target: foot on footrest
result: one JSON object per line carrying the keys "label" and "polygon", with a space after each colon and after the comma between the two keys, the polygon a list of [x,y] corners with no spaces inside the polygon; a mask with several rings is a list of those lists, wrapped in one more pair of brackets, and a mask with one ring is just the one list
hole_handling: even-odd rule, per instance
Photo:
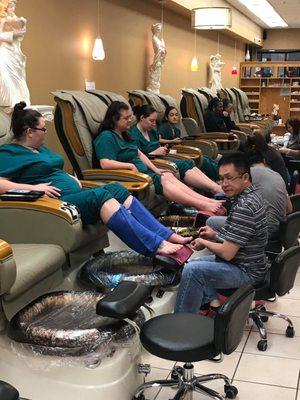
{"label": "foot on footrest", "polygon": [[190,247],[186,246],[182,246],[182,248],[181,248],[175,252],[167,256],[156,255],[154,259],[154,265],[157,266],[162,266],[166,268],[174,270],[175,269],[179,269],[190,257],[193,253],[193,251]]}

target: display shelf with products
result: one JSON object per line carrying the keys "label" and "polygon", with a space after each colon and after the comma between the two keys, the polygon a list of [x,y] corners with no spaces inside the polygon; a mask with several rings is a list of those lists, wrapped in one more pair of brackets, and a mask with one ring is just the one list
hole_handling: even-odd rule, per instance
{"label": "display shelf with products", "polygon": [[279,115],[284,121],[290,117],[300,116],[300,62],[295,61],[293,62],[244,62],[240,64],[240,87],[248,96],[251,112],[258,112],[261,114],[267,114],[271,115],[274,104],[279,105]]}

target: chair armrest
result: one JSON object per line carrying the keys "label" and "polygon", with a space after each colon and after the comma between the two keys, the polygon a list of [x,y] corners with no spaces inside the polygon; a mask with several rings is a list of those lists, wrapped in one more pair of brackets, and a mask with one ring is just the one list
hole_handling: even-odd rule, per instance
{"label": "chair armrest", "polygon": [[172,149],[178,150],[177,151],[177,153],[185,155],[190,155],[192,159],[192,157],[196,157],[198,158],[202,156],[202,151],[198,148],[191,145],[184,145],[181,144],[177,145],[172,146]]}
{"label": "chair armrest", "polygon": [[8,292],[13,285],[15,281],[16,277],[16,266],[15,262],[13,258],[13,254],[11,246],[6,242],[0,239],[0,295]]}
{"label": "chair armrest", "polygon": [[178,173],[178,169],[175,163],[169,160],[157,158],[153,159],[151,159],[151,162],[157,167],[161,169],[163,169],[173,173],[173,174],[177,174]]}
{"label": "chair armrest", "polygon": [[241,140],[244,140],[244,142],[247,138],[247,134],[244,132],[237,130],[232,130],[231,132],[235,135]]}
{"label": "chair armrest", "polygon": [[102,184],[111,182],[116,181],[126,187],[129,191],[133,192],[142,191],[146,189],[152,182],[152,178],[147,175],[142,173],[124,169],[89,169],[87,170],[81,171],[85,181],[98,181],[98,184]]}
{"label": "chair armrest", "polygon": [[182,144],[186,145],[190,145],[194,147],[199,148],[202,152],[202,154],[211,158],[214,159],[217,157],[218,153],[218,149],[217,145],[214,141],[210,140],[198,139],[191,139],[184,138]]}
{"label": "chair armrest", "polygon": [[1,238],[11,243],[43,243],[60,245],[66,252],[72,250],[81,234],[82,230],[82,223],[78,212],[75,206],[56,199],[41,198],[33,202],[9,201],[0,201],[0,221],[1,219],[0,234]]}

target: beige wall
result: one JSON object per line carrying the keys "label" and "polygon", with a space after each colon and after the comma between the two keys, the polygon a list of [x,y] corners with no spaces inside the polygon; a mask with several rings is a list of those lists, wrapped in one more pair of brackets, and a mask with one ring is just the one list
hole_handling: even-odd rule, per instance
{"label": "beige wall", "polygon": [[300,49],[300,29],[274,29],[272,30],[267,30],[267,38],[264,43],[263,49]]}
{"label": "beige wall", "polygon": [[[27,79],[33,104],[53,104],[51,91],[57,89],[69,89],[84,90],[84,80],[95,80],[97,89],[111,90],[126,95],[126,89],[145,89],[147,64],[151,61],[152,51],[150,28],[152,23],[160,20],[160,6],[150,0],[102,0],[102,22],[101,31],[107,58],[101,62],[91,60],[91,53],[93,42],[97,33],[97,0],[66,0],[18,0],[17,15],[28,18],[28,29],[22,45],[23,52],[27,55]],[[165,10],[164,36],[168,52],[162,76],[161,92],[180,99],[180,88],[185,87],[207,86],[207,68],[209,56],[217,52],[217,32],[198,31],[197,54],[200,67],[199,72],[190,72],[190,64],[194,50],[194,37],[190,27],[190,20],[169,10]],[[238,76],[231,76],[231,68],[234,61],[234,38],[220,34],[220,51],[226,64],[223,74],[223,86],[238,86]],[[243,43],[237,42],[237,64],[243,59]],[[48,140],[48,144],[56,149],[60,149],[54,134]]]}

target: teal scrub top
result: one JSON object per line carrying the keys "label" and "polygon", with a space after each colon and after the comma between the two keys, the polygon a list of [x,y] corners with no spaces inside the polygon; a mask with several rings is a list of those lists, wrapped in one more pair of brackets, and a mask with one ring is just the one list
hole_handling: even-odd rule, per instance
{"label": "teal scrub top", "polygon": [[147,167],[147,165],[142,162],[138,155],[138,148],[135,141],[126,141],[121,138],[115,133],[107,130],[100,133],[94,140],[94,148],[96,156],[98,160],[105,159],[113,160],[121,162],[133,163],[135,165],[139,172],[144,173],[151,176],[157,194],[163,194],[163,189],[161,183],[161,175],[154,172]]}
{"label": "teal scrub top", "polygon": [[143,135],[137,127],[137,125],[135,125],[130,129],[130,133],[132,138],[134,142],[143,153],[147,155],[162,146],[160,145],[158,133],[154,130],[152,130],[148,132],[150,140],[148,141]]}
{"label": "teal scrub top", "polygon": [[181,134],[180,129],[175,126],[171,126],[168,122],[164,122],[159,126],[158,131],[159,134],[163,139],[170,140],[177,138],[181,138]]}
{"label": "teal scrub top", "polygon": [[5,144],[0,147],[0,177],[5,178],[17,183],[29,184],[33,185],[43,183],[51,182],[51,185],[61,189],[61,195],[60,199],[71,203],[77,206],[80,212],[83,223],[92,224],[100,219],[100,210],[104,202],[114,198],[122,204],[129,195],[127,189],[118,183],[113,183],[91,189],[82,189],[78,183],[68,174],[62,170],[64,162],[61,155],[52,151],[45,146],[41,146],[38,153],[34,152],[19,144]]}

